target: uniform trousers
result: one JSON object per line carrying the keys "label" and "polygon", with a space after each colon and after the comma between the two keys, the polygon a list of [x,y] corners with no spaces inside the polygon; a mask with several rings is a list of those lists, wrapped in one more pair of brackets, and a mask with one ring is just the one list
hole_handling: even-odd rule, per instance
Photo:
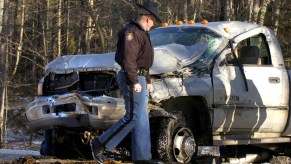
{"label": "uniform trousers", "polygon": [[138,76],[138,80],[142,87],[142,92],[134,92],[132,86],[127,85],[126,80],[125,73],[119,70],[117,79],[119,87],[125,101],[125,108],[126,112],[124,116],[117,122],[111,127],[107,130],[99,137],[99,141],[104,145],[107,150],[113,150],[131,131],[131,147],[132,159],[133,161],[140,160],[150,160],[152,156],[151,155],[151,146],[150,133],[149,120],[148,116],[147,107],[149,96],[147,89],[147,84],[145,76]]}

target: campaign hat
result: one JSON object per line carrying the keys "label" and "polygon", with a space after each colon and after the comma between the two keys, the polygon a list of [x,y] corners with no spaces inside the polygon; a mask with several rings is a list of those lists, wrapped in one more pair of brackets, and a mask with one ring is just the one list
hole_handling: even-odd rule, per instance
{"label": "campaign hat", "polygon": [[162,22],[160,18],[159,17],[159,7],[158,3],[156,3],[147,1],[142,4],[137,3],[137,7],[140,9],[144,9],[151,13],[156,19],[160,24]]}

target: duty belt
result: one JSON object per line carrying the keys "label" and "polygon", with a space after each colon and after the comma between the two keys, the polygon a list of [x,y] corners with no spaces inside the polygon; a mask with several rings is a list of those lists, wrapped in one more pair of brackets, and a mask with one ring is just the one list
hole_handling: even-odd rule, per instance
{"label": "duty belt", "polygon": [[147,76],[149,73],[149,69],[143,68],[138,68],[137,71],[137,75],[142,76]]}

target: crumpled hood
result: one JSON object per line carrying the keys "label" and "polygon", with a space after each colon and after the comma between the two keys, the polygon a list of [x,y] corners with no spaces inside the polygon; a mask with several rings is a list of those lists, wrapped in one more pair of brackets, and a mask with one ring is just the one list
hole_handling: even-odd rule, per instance
{"label": "crumpled hood", "polygon": [[47,65],[46,65],[45,69],[45,73],[54,73],[59,74],[70,73],[74,71],[84,71],[89,70],[87,71],[102,70],[111,70],[118,71],[121,67],[114,61],[114,57],[115,53],[111,52],[112,53],[96,54],[75,55],[70,55],[62,56],[54,60]]}
{"label": "crumpled hood", "polygon": [[179,44],[171,44],[160,46],[155,47],[154,52],[155,52],[154,61],[152,68],[150,70],[150,74],[159,74],[176,71],[177,70],[195,62],[196,60],[200,58],[205,51],[207,47],[207,43],[200,42],[196,44],[191,46],[186,46]]}
{"label": "crumpled hood", "polygon": [[[207,47],[207,43],[200,42],[196,44],[191,46],[186,46],[178,44],[171,44],[160,46],[154,47],[154,53],[155,53],[153,66],[150,70],[150,74],[160,74],[174,71],[181,68],[186,66],[196,61],[205,51]],[[70,73],[74,71],[96,71],[101,70],[118,71],[121,67],[114,61],[115,51],[110,53],[98,54],[74,55],[69,55],[63,56],[54,60],[48,64],[45,68],[45,74],[51,73],[62,74],[66,73]]]}

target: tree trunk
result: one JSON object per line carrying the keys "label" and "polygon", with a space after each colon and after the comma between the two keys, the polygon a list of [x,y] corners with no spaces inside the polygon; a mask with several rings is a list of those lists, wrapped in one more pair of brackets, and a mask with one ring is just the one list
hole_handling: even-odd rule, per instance
{"label": "tree trunk", "polygon": [[248,5],[247,12],[247,21],[251,22],[252,20],[252,16],[253,6],[253,2],[254,4],[253,0],[248,0],[247,7]]}
{"label": "tree trunk", "polygon": [[185,22],[188,18],[187,17],[187,1],[185,0],[179,0],[178,5],[178,20]]}
{"label": "tree trunk", "polygon": [[271,0],[263,0],[261,8],[259,13],[258,20],[258,24],[259,24],[263,25],[264,23],[266,13],[268,5],[269,5],[270,1]]}
{"label": "tree trunk", "polygon": [[247,16],[243,15],[244,7],[241,7],[244,5],[244,1],[240,1],[234,0],[232,1],[231,2],[231,20],[244,20],[247,18],[245,17]]}
{"label": "tree trunk", "polygon": [[4,140],[4,135],[5,133],[3,128],[4,126],[4,122],[5,104],[6,98],[5,98],[8,80],[7,77],[7,49],[9,29],[9,10],[8,12],[9,6],[9,0],[4,0],[2,20],[2,27],[0,44],[0,48],[1,64],[1,80],[2,82],[0,86],[1,103],[0,116],[0,133],[1,137],[0,144],[0,148],[2,148]]}
{"label": "tree trunk", "polygon": [[[3,8],[4,2],[3,0],[0,0],[0,9],[4,9]],[[3,12],[0,12],[0,24],[2,25],[2,23]],[[2,30],[2,26],[1,26],[0,27],[0,34]],[[2,10],[0,10],[0,11],[1,11]]]}
{"label": "tree trunk", "polygon": [[259,0],[254,0],[253,6],[252,17],[252,21],[253,23],[257,23],[258,21],[258,16],[260,8],[259,6],[260,4]]}
{"label": "tree trunk", "polygon": [[229,16],[230,21],[235,19],[234,10],[234,2],[233,1],[235,0],[228,0],[229,10],[230,11]]}
{"label": "tree trunk", "polygon": [[231,8],[230,3],[231,0],[223,0],[223,4],[224,10],[223,9],[224,15],[223,20],[225,21],[229,21],[231,20],[230,16],[231,18],[230,14],[231,16],[231,10],[230,6]]}
{"label": "tree trunk", "polygon": [[112,39],[110,47],[114,48],[117,42],[117,35],[119,30],[121,29],[123,20],[121,16],[120,10],[119,5],[120,7],[120,3],[119,0],[111,0],[111,7],[112,23],[111,21],[112,29],[112,35],[111,37]]}
{"label": "tree trunk", "polygon": [[43,38],[42,36],[43,48],[43,54],[46,60],[44,61],[44,65],[48,64],[49,59],[50,60],[48,56],[48,38],[49,22],[49,14],[50,4],[50,0],[47,0],[45,6],[47,7],[45,7],[47,11],[45,16],[45,20],[42,24],[42,32]]}
{"label": "tree trunk", "polygon": [[[142,4],[143,2],[143,0],[136,0],[137,3]],[[146,1],[147,0],[145,0],[145,1]]]}
{"label": "tree trunk", "polygon": [[61,32],[62,28],[61,30],[62,18],[62,0],[59,0],[58,3],[58,26],[57,24],[58,28],[58,39],[57,48],[58,46],[57,50],[58,49],[57,53],[57,57],[60,57],[61,55],[61,42],[62,38],[61,36]]}
{"label": "tree trunk", "polygon": [[19,61],[22,53],[23,39],[24,28],[25,16],[25,7],[24,0],[22,0],[21,5],[21,18],[20,27],[19,42],[17,46],[16,57],[15,65],[13,71],[11,78],[12,79],[15,75],[19,65]]}
{"label": "tree trunk", "polygon": [[280,9],[281,7],[281,0],[275,0],[274,3],[274,11],[275,9],[274,13],[273,18],[272,20],[274,29],[273,29],[276,35],[277,35],[279,24]]}
{"label": "tree trunk", "polygon": [[162,7],[161,8],[161,9],[164,14],[161,16],[163,16],[162,19],[163,21],[168,23],[172,22],[171,17],[171,13],[169,5],[169,0],[164,0],[163,3]]}
{"label": "tree trunk", "polygon": [[83,0],[83,1],[85,4],[87,8],[87,10],[93,21],[95,25],[95,28],[98,34],[100,43],[100,53],[106,52],[105,51],[105,41],[103,33],[99,23],[99,14],[93,10],[93,6],[91,6],[89,2],[87,1],[89,0]]}
{"label": "tree trunk", "polygon": [[65,46],[66,44],[66,52],[64,53],[68,54],[69,50],[68,52],[69,42],[69,29],[70,15],[70,1],[68,0],[66,0],[66,38],[65,42],[66,40]]}
{"label": "tree trunk", "polygon": [[201,14],[203,10],[203,0],[198,0],[198,3],[196,8],[197,10],[197,15],[198,19],[200,19],[201,22],[201,19],[203,19],[201,15]]}
{"label": "tree trunk", "polygon": [[217,21],[219,18],[218,14],[219,15],[220,8],[221,4],[220,6],[220,1],[218,0],[211,0],[209,3],[211,4],[210,8],[209,8],[211,12],[210,11],[210,15],[209,18],[206,18],[210,21]]}
{"label": "tree trunk", "polygon": [[189,0],[188,6],[187,10],[188,8],[188,19],[190,20],[194,20],[194,22],[196,18],[195,5],[195,0]]}
{"label": "tree trunk", "polygon": [[[94,35],[94,30],[95,32],[94,28],[89,28],[88,30],[87,28],[86,36],[87,40],[86,38],[87,41],[86,42],[88,49],[89,52],[92,52],[94,48],[93,48],[91,44],[92,40],[92,38]],[[89,15],[87,18],[86,16],[87,21],[87,25],[88,27],[92,27],[93,20],[92,19]]]}

